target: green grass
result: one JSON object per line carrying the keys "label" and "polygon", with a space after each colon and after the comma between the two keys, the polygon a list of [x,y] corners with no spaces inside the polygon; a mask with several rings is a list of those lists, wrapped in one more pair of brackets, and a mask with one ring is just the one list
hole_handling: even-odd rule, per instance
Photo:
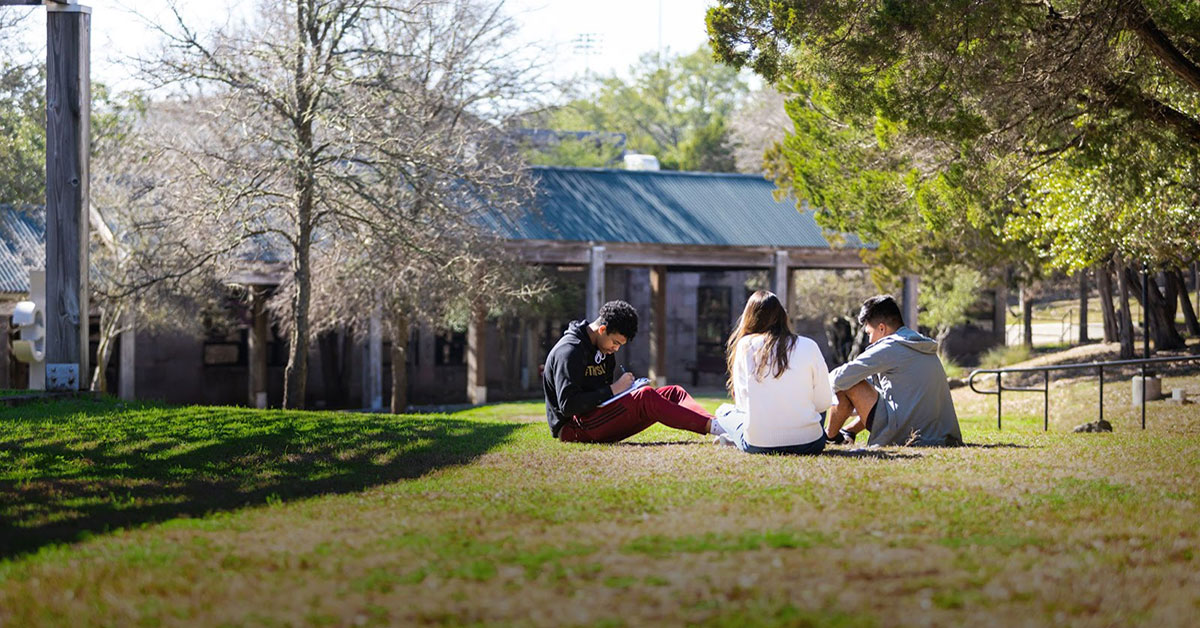
{"label": "green grass", "polygon": [[[1128,381],[1105,382],[1105,415],[1117,429],[1112,434],[1072,434],[1071,426],[1095,418],[1095,381],[1053,383],[1050,432],[1041,432],[1041,395],[1005,394],[1003,431],[995,430],[995,398],[954,391],[969,448],[831,452],[816,458],[752,456],[710,445],[707,438],[656,427],[621,445],[567,445],[550,440],[541,401],[488,405],[454,414],[395,416],[184,407],[78,401],[0,409],[0,626],[214,625],[227,626],[548,625],[853,626],[900,625],[1188,625],[1200,610],[1200,489],[1200,410],[1152,402],[1145,433],[1128,401]],[[1163,388],[1183,387],[1200,397],[1200,377],[1170,377]],[[724,399],[701,399],[711,409]]]}

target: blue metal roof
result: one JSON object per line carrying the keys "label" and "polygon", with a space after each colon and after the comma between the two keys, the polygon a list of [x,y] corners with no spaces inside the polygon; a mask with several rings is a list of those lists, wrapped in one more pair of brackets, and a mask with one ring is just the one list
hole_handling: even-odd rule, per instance
{"label": "blue metal roof", "polygon": [[45,255],[44,240],[45,234],[44,211],[43,207],[16,208],[9,205],[0,205],[0,293],[29,293],[29,268],[44,268]]}
{"label": "blue metal roof", "polygon": [[[757,175],[667,171],[638,171],[592,168],[534,167],[538,193],[535,210],[517,218],[493,218],[491,226],[509,239],[586,241],[631,243],[830,248],[831,244],[813,218],[811,209],[797,209],[794,199],[775,200],[775,184]],[[846,235],[842,246],[859,249],[862,245],[856,236]]]}

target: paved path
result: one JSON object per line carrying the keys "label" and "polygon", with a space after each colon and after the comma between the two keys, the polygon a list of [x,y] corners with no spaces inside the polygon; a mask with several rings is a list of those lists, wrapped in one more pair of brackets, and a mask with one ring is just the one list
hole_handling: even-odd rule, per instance
{"label": "paved path", "polygon": [[[1033,336],[1033,342],[1035,346],[1042,345],[1072,343],[1076,342],[1078,338],[1078,324],[1034,322],[1032,326]],[[1007,325],[1007,341],[1009,345],[1021,344],[1023,340],[1023,328],[1020,323]],[[1090,340],[1103,340],[1103,323],[1088,323],[1088,335]]]}

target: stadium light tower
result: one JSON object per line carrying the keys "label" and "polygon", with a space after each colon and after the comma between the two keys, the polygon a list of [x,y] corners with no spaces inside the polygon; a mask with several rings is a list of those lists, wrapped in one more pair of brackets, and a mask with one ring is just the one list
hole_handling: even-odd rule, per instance
{"label": "stadium light tower", "polygon": [[585,74],[590,74],[590,58],[593,53],[599,53],[603,47],[603,36],[597,32],[579,33],[572,41],[573,46],[576,54],[582,54],[585,59]]}
{"label": "stadium light tower", "polygon": [[46,104],[46,228],[45,363],[45,385],[48,390],[78,390],[86,387],[88,368],[88,226],[90,131],[90,7],[79,4],[77,0],[0,0],[0,6],[45,6],[47,11]]}

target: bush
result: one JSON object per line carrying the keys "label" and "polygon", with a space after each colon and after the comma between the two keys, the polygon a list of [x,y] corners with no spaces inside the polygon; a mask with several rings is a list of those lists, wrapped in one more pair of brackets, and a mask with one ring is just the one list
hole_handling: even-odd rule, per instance
{"label": "bush", "polygon": [[1030,357],[1030,349],[1023,344],[1007,346],[998,346],[985,352],[980,359],[980,368],[1000,368],[1028,360]]}
{"label": "bush", "polygon": [[964,377],[966,373],[966,370],[952,358],[947,356],[939,355],[944,370],[948,378],[958,379]]}

